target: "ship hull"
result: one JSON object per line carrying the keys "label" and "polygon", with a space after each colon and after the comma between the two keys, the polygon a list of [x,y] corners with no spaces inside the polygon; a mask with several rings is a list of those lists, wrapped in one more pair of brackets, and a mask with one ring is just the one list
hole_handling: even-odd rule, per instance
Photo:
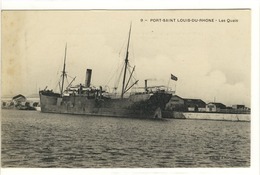
{"label": "ship hull", "polygon": [[105,98],[101,99],[95,98],[97,99],[89,99],[85,96],[70,96],[60,97],[49,95],[45,95],[40,92],[41,112],[49,113],[68,114],[88,115],[93,116],[107,116],[118,117],[141,118],[163,118],[161,110],[165,108],[166,103],[170,100],[171,94],[164,93],[150,94],[143,94],[133,95],[128,98],[118,99],[109,99]]}

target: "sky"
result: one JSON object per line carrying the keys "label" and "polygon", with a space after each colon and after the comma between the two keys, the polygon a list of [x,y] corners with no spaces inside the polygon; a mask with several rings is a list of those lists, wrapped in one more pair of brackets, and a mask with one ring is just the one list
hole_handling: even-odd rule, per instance
{"label": "sky", "polygon": [[[133,10],[117,11],[107,10],[90,10],[86,11],[2,11],[2,18],[2,96],[13,96],[19,94],[29,95],[38,93],[38,89],[43,89],[47,86],[51,89],[58,90],[57,86],[61,73],[65,51],[65,46],[67,42],[67,55],[66,70],[71,78],[76,76],[75,84],[84,83],[86,69],[90,67],[93,71],[91,84],[97,86],[101,85],[113,87],[117,76],[124,61],[130,23],[132,23],[129,52],[129,59],[131,66],[136,66],[134,77],[139,80],[138,86],[143,87],[145,79],[150,79],[147,85],[169,85],[180,96],[184,98],[200,98],[206,102],[217,101],[227,105],[240,104],[250,106],[251,72],[250,34],[251,16],[250,10],[147,10],[143,11]],[[178,81],[169,80],[171,74],[178,76]],[[204,19],[213,19],[214,22],[205,22]],[[166,18],[170,22],[163,22]]]}

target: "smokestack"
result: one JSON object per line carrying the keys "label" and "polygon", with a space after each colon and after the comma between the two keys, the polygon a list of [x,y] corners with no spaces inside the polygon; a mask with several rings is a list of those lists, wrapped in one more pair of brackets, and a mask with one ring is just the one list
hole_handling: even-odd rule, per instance
{"label": "smokestack", "polygon": [[146,79],[145,82],[145,91],[148,92],[147,81]]}
{"label": "smokestack", "polygon": [[85,85],[86,87],[90,87],[91,80],[92,70],[93,69],[87,69],[86,72],[86,76]]}

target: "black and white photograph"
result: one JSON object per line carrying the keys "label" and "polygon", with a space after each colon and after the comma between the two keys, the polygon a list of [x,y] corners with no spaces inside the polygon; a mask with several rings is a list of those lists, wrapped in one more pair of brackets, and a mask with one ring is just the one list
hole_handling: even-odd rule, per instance
{"label": "black and white photograph", "polygon": [[251,120],[252,116],[251,67],[252,56],[251,47],[251,9],[244,8],[240,9],[201,9],[115,10],[2,10],[1,106],[1,164],[2,168],[137,168],[250,168],[252,139]]}

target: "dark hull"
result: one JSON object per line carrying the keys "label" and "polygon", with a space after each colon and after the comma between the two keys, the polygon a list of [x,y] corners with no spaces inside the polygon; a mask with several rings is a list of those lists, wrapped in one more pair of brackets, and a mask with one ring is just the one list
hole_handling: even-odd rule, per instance
{"label": "dark hull", "polygon": [[171,94],[164,93],[144,94],[138,94],[132,95],[128,98],[118,99],[111,99],[107,98],[99,99],[98,98],[94,99],[88,99],[88,97],[83,95],[71,96],[58,97],[57,95],[45,94],[40,92],[40,96],[41,110],[43,112],[49,113],[72,114],[76,114],[96,116],[108,116],[119,117],[142,118],[159,118],[163,117],[161,112],[165,107],[166,103],[170,100]]}

